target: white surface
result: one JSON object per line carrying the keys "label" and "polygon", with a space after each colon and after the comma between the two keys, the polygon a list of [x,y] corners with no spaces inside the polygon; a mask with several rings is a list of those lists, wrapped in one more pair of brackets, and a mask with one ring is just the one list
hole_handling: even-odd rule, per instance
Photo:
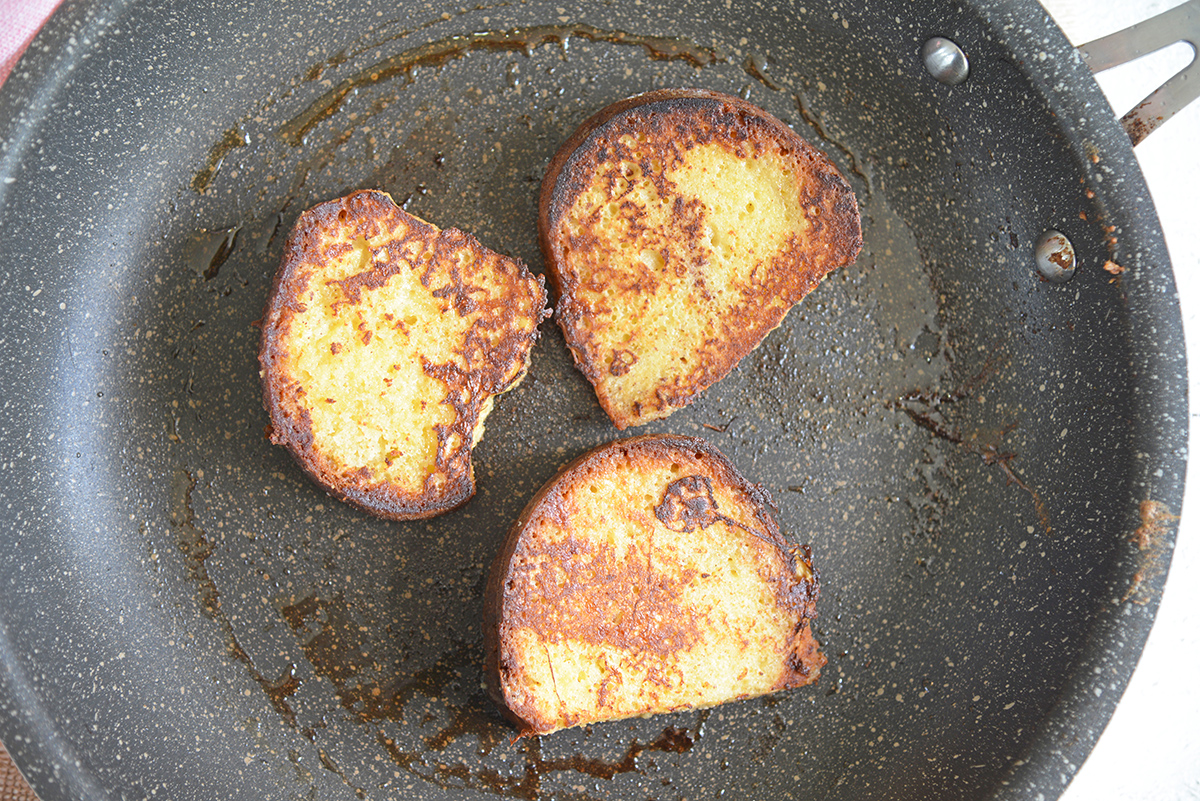
{"label": "white surface", "polygon": [[[1110,801],[1136,799],[1175,801],[1200,799],[1200,579],[1200,419],[1200,218],[1200,100],[1152,133],[1135,151],[1158,210],[1181,298],[1189,364],[1189,444],[1188,483],[1175,552],[1157,618],[1141,661],[1106,731],[1062,798],[1066,801]],[[1078,45],[1119,30],[1179,4],[1179,0],[1041,0],[1072,43]],[[1119,113],[1124,113],[1168,77],[1191,60],[1193,48],[1178,43],[1170,49],[1098,75],[1097,80]]]}

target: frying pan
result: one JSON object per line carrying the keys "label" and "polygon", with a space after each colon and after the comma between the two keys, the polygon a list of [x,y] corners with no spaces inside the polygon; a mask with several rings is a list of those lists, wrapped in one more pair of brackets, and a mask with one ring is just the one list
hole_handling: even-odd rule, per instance
{"label": "frying pan", "polygon": [[[0,96],[0,240],[4,263],[1,357],[11,373],[0,409],[5,547],[0,553],[0,735],[42,798],[710,798],[1028,798],[1057,796],[1110,717],[1155,616],[1182,496],[1186,423],[1184,343],[1169,262],[1129,141],[1073,50],[1033,2],[750,5],[715,3],[578,5],[557,3],[236,8],[143,2],[60,9]],[[481,690],[480,588],[504,532],[528,498],[563,462],[615,436],[552,324],[545,326],[525,382],[498,401],[474,457],[480,492],[462,510],[422,523],[373,520],[322,495],[264,435],[255,362],[258,317],[289,225],[306,206],[362,186],[382,187],[424,219],[458,227],[541,270],[534,228],[537,181],[558,144],[596,108],[635,92],[680,84],[740,93],[788,122],[837,162],[861,200],[866,247],[857,264],[828,278],[737,370],[686,410],[643,429],[704,435],[775,496],[784,530],[812,546],[824,583],[815,630],[830,662],[815,688],[709,709],[516,740]],[[1034,266],[1034,242],[1049,229],[1072,241],[1078,266],[1068,283],[1045,281]],[[968,54],[970,77],[953,86],[931,78],[920,53],[931,36],[950,38]]]}

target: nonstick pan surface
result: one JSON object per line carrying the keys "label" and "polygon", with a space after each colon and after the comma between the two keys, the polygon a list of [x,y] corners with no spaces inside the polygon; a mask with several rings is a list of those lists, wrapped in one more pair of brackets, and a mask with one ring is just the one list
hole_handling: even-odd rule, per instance
{"label": "nonstick pan surface", "polygon": [[[1152,206],[1127,142],[1074,52],[1034,3],[840,5],[660,4],[322,5],[244,9],[144,3],[60,10],[0,95],[1,360],[10,372],[0,409],[4,547],[0,552],[0,735],[42,798],[185,798],[1020,798],[1057,795],[1100,733],[1131,673],[1156,609],[1183,487],[1186,367],[1170,269]],[[600,725],[517,742],[482,690],[481,595],[488,565],[521,506],[562,463],[616,437],[552,324],[545,324],[526,381],[498,401],[474,457],[479,494],[463,509],[425,523],[376,521],[323,495],[263,433],[255,327],[289,227],[303,208],[359,187],[379,187],[431,223],[459,227],[541,271],[535,233],[537,182],[558,145],[593,111],[630,93],[683,84],[740,94],[783,118],[836,162],[858,192],[866,245],[858,263],[831,276],[732,374],[686,410],[641,430],[703,435],[774,495],[788,536],[811,545],[824,582],[815,630],[830,662],[817,686],[709,710]],[[1044,283],[1032,267],[1032,242],[1049,227],[1072,238],[1081,268],[1069,284]],[[969,52],[972,76],[960,86],[942,86],[923,70],[919,47],[932,35],[950,36]]]}

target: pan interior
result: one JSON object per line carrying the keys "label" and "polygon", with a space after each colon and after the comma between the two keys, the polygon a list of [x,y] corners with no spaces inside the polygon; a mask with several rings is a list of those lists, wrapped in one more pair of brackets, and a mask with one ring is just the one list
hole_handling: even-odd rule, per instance
{"label": "pan interior", "polygon": [[[129,90],[110,77],[133,66],[93,57],[69,84],[108,86],[135,122],[105,133],[90,107],[79,130],[98,130],[77,165],[43,155],[37,199],[12,190],[4,230],[32,222],[57,191],[59,216],[84,222],[61,257],[52,232],[11,247],[29,265],[61,265],[43,280],[53,346],[29,359],[29,384],[45,404],[28,417],[47,467],[19,491],[47,497],[31,552],[61,567],[11,607],[34,625],[6,632],[18,653],[56,653],[53,676],[35,679],[47,717],[76,730],[65,749],[104,787],[169,788],[171,797],[459,797],[476,793],[520,798],[871,797],[988,797],[1017,769],[1077,670],[1098,615],[1152,613],[1155,563],[1139,585],[1128,583],[1134,376],[1122,286],[1099,266],[1115,258],[1106,209],[1056,120],[982,20],[967,13],[917,22],[901,2],[863,18],[837,5],[716,11],[704,5],[654,8],[513,5],[391,18],[348,10],[312,38],[247,57],[242,34],[314,29],[273,10],[252,20],[229,10],[229,27],[145,8],[98,43],[99,54],[141,52],[152,65],[183,58],[170,77]],[[572,456],[617,437],[552,323],[544,325],[526,380],[497,401],[474,457],[479,494],[459,512],[401,525],[371,519],[323,495],[265,435],[256,364],[259,318],[289,227],[304,208],[357,188],[382,188],[420,218],[461,229],[542,272],[535,231],[538,182],[557,146],[592,112],[630,94],[675,85],[737,93],[777,115],[825,152],[854,186],[863,212],[865,248],[857,263],[830,276],[732,374],[683,411],[640,430],[703,435],[774,496],[785,533],[811,547],[824,584],[815,631],[830,662],[815,687],[707,710],[608,724],[517,742],[482,690],[481,594],[488,567],[509,526],[536,489]],[[1032,266],[1032,243],[1046,227],[1069,228],[1082,268],[1070,285],[1042,283]],[[918,58],[924,37],[949,31],[971,54],[972,79],[955,89],[933,82]],[[97,721],[83,722],[68,702],[70,675],[96,687]],[[69,153],[80,135],[50,119],[45,152]],[[200,24],[218,41],[202,53],[185,45]],[[110,144],[136,131],[142,150]],[[145,760],[113,760],[133,743]]]}

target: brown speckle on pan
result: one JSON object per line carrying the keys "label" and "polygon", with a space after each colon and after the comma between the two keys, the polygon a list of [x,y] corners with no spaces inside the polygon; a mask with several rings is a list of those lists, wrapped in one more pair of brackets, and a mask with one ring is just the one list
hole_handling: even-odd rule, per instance
{"label": "brown speckle on pan", "polygon": [[1131,601],[1138,604],[1147,604],[1151,599],[1151,592],[1145,585],[1147,581],[1163,574],[1166,568],[1162,561],[1169,553],[1169,539],[1173,523],[1178,521],[1179,517],[1171,513],[1166,504],[1148,499],[1139,504],[1139,526],[1128,538],[1139,550],[1138,567],[1121,601]]}

